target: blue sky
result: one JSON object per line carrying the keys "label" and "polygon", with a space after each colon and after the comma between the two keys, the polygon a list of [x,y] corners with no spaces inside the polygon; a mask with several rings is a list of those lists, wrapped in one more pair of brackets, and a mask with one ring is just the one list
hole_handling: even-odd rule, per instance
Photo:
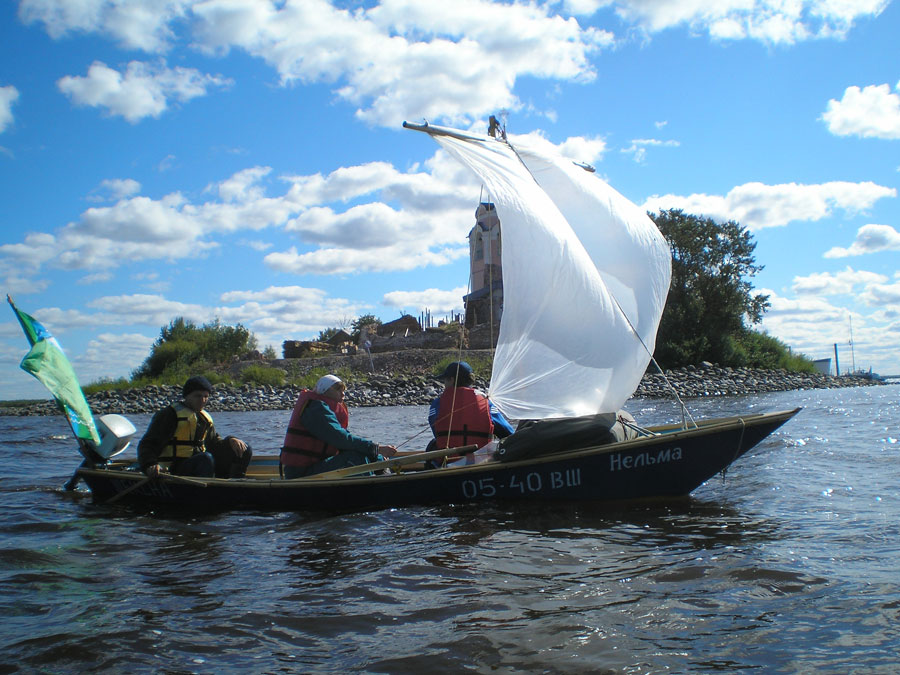
{"label": "blue sky", "polygon": [[[541,134],[577,160],[590,162],[612,186],[649,211],[672,208],[739,223],[752,230],[762,271],[752,282],[772,300],[763,328],[807,356],[826,359],[838,342],[842,369],[852,365],[848,341],[852,322],[855,366],[900,374],[900,223],[898,203],[900,118],[900,6],[886,0],[558,0],[550,3],[290,0],[24,0],[0,4],[0,269],[6,293],[59,337],[83,382],[126,376],[143,361],[162,327],[175,318],[243,324],[280,354],[282,341],[310,337],[369,312],[386,321],[428,308],[438,317],[460,309],[468,280],[467,239],[481,187],[425,136],[401,129],[404,119],[485,130],[489,114],[504,114],[510,134]],[[41,386],[17,368],[27,346],[11,311],[0,324],[0,399],[44,396]]]}

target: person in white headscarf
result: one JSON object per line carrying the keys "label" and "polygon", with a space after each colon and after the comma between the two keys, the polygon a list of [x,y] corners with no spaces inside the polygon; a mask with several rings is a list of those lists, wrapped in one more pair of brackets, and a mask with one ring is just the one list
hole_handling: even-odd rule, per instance
{"label": "person in white headscarf", "polygon": [[345,385],[336,375],[328,374],[319,379],[313,390],[303,390],[298,398],[292,413],[281,452],[280,461],[284,477],[290,479],[308,476],[348,466],[358,465],[394,456],[397,449],[391,445],[382,445],[348,432],[349,414],[344,401]]}

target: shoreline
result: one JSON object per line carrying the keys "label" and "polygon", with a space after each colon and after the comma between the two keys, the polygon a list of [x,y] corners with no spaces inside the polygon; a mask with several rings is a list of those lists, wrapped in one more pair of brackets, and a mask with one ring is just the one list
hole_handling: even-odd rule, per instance
{"label": "shoreline", "polygon": [[[631,398],[666,398],[672,396],[672,390],[666,382],[666,377],[682,399],[747,395],[767,392],[864,386],[877,386],[884,383],[861,377],[792,373],[787,371],[744,368],[723,368],[705,363],[700,365],[667,371],[664,376],[659,374],[645,374]],[[423,372],[387,372],[368,374],[365,380],[349,383],[345,401],[349,407],[404,406],[427,405],[442,392],[442,386],[426,367]],[[291,410],[301,390],[299,386],[242,385],[238,386],[218,385],[211,397],[207,409],[212,413],[224,411]],[[103,391],[86,396],[94,414],[150,414],[181,398],[181,387],[174,385],[153,385],[140,388]],[[60,413],[53,400],[25,405],[0,408],[0,415],[14,416],[56,415]],[[487,381],[477,378],[475,387],[487,391]]]}

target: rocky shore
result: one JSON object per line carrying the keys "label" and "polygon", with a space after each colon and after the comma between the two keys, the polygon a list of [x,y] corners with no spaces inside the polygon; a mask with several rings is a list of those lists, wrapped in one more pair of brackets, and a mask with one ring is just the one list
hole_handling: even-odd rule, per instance
{"label": "rocky shore", "polygon": [[[742,368],[723,368],[705,363],[697,366],[668,371],[665,376],[658,374],[645,374],[633,397],[639,398],[662,398],[672,396],[672,387],[683,398],[742,395],[765,392],[877,385],[881,383],[860,377],[789,373],[785,371]],[[350,384],[346,399],[350,407],[394,405],[424,405],[440,394],[441,384],[432,376],[434,359],[422,358],[416,367],[404,362],[402,371],[383,370],[386,362],[376,364],[376,373],[360,372],[357,380]],[[208,407],[209,411],[291,410],[301,387],[283,387],[243,385],[241,386],[217,386]],[[180,386],[148,386],[138,389],[105,391],[89,395],[88,400],[95,416],[110,413],[127,414],[151,413],[180,398]],[[39,415],[58,414],[52,400],[29,405],[0,408],[0,415]],[[487,390],[487,382],[478,379],[477,387]]]}

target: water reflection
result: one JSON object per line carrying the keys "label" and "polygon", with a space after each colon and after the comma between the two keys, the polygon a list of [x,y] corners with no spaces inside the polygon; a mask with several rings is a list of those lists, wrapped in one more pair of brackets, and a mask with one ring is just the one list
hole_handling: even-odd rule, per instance
{"label": "water reflection", "polygon": [[[805,405],[807,409],[727,473],[700,488],[690,500],[603,508],[590,504],[465,504],[336,515],[243,511],[197,514],[92,505],[86,495],[57,491],[77,461],[69,444],[48,439],[47,430],[16,420],[18,438],[47,441],[9,447],[0,476],[0,627],[0,671],[275,672],[655,672],[894,672],[899,645],[900,591],[896,576],[900,520],[900,466],[893,438],[899,408],[895,397],[829,392],[796,392],[752,399],[698,402],[694,412],[722,414],[747,406],[770,410]],[[382,418],[376,410],[352,417],[360,434],[396,441],[416,432],[424,418],[400,409]],[[215,415],[224,430],[246,426],[263,443],[280,444],[284,413]],[[677,408],[644,401],[644,415],[677,420]]]}

